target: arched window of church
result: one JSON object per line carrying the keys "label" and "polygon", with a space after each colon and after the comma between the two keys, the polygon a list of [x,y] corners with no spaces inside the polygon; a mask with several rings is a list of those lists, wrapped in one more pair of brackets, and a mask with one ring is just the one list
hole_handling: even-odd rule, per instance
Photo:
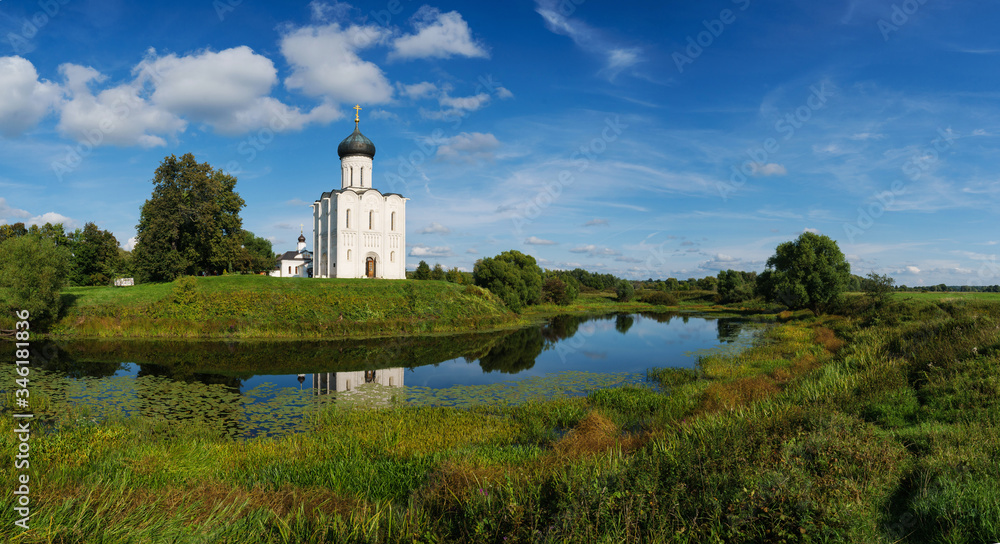
{"label": "arched window of church", "polygon": [[369,212],[369,228],[370,230],[373,229],[373,224],[374,212],[373,210]]}
{"label": "arched window of church", "polygon": [[350,209],[349,209],[347,210],[346,211],[346,228],[350,228]]}
{"label": "arched window of church", "polygon": [[391,230],[393,231],[397,230],[395,228],[395,222],[396,212],[392,212],[391,217]]}
{"label": "arched window of church", "polygon": [[390,262],[395,262],[395,253],[394,251],[390,253]]}
{"label": "arched window of church", "polygon": [[347,250],[347,259],[348,261],[351,260],[351,250]]}

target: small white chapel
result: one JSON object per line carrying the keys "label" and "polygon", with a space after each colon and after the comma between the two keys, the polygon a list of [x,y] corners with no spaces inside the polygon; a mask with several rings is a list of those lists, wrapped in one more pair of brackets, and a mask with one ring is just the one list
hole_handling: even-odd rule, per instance
{"label": "small white chapel", "polygon": [[356,105],[355,131],[339,144],[338,151],[341,163],[341,188],[325,192],[313,204],[313,278],[366,278],[405,279],[405,204],[408,199],[396,193],[382,193],[372,186],[375,145],[359,131],[359,114],[361,107]]}

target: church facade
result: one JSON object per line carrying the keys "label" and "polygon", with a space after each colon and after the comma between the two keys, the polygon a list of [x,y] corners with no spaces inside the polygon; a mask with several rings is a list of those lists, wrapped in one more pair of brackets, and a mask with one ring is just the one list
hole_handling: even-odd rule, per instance
{"label": "church facade", "polygon": [[406,198],[396,193],[383,193],[372,187],[375,145],[359,131],[359,118],[357,113],[355,131],[339,144],[338,153],[341,163],[341,188],[325,192],[313,204],[313,278],[366,278],[405,279],[405,210]]}

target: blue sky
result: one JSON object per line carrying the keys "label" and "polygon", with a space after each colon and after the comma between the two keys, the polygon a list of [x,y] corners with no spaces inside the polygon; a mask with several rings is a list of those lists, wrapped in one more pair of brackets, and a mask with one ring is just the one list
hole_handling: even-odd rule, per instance
{"label": "blue sky", "polygon": [[725,269],[761,270],[776,246],[808,229],[835,238],[857,274],[886,273],[905,284],[1000,284],[1000,146],[1000,4],[938,0],[611,2],[592,0],[518,0],[500,3],[389,1],[342,3],[229,0],[159,3],[71,0],[0,0],[0,222],[61,220],[74,228],[92,220],[128,247],[155,168],[166,155],[187,153],[238,176],[244,227],[273,241],[276,252],[293,248],[301,224],[310,224],[310,202],[339,184],[336,145],[353,130],[353,105],[361,103],[361,130],[376,143],[374,186],[408,196],[408,268],[423,260],[470,270],[476,259],[513,248],[533,254],[545,268],[584,268],[631,278],[700,277]]}

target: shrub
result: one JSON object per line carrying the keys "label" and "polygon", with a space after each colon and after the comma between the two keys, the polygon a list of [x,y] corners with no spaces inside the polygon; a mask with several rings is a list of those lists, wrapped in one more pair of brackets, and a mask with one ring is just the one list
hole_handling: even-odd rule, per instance
{"label": "shrub", "polygon": [[474,267],[473,278],[476,285],[488,289],[504,301],[510,310],[520,313],[526,305],[537,304],[542,298],[542,273],[534,258],[515,250],[502,253],[494,258],[485,258],[477,261]]}
{"label": "shrub", "polygon": [[624,280],[619,280],[615,287],[618,301],[623,302],[631,301],[634,297],[635,293],[634,287],[630,281],[622,279]]}
{"label": "shrub", "polygon": [[0,246],[0,308],[14,311],[29,310],[32,328],[44,328],[58,318],[61,308],[60,290],[67,278],[72,257],[68,249],[38,235],[29,234],[5,240]]}
{"label": "shrub", "polygon": [[661,291],[653,291],[651,292],[644,293],[640,299],[643,302],[655,305],[673,306],[678,304],[677,298],[673,295],[667,292]]}

